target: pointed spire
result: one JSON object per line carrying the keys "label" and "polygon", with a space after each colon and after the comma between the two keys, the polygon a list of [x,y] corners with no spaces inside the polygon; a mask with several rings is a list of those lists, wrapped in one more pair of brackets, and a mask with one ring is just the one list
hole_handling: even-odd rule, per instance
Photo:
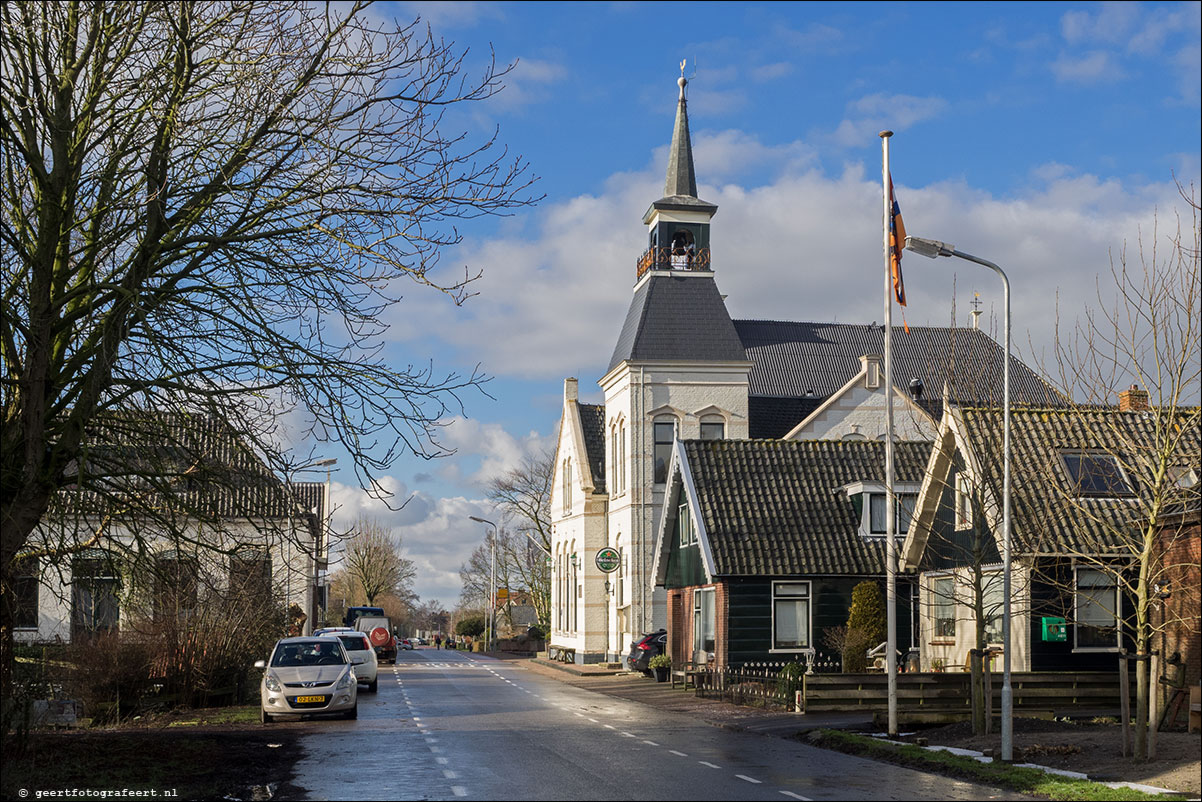
{"label": "pointed spire", "polygon": [[669,156],[664,194],[666,198],[679,196],[697,197],[697,186],[689,131],[685,90],[687,79],[683,76],[685,61],[681,60],[681,77],[677,80],[680,88],[677,112]]}

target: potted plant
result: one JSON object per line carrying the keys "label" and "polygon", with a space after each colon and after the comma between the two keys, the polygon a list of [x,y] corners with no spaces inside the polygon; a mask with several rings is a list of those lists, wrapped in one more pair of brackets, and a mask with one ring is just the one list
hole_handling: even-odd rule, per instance
{"label": "potted plant", "polygon": [[669,656],[665,654],[659,654],[649,660],[649,667],[655,674],[657,682],[667,682],[671,666],[671,660]]}

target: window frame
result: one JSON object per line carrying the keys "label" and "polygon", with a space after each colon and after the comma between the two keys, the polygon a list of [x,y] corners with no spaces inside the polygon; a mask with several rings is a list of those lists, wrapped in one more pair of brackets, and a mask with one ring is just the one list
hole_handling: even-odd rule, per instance
{"label": "window frame", "polygon": [[[956,611],[957,605],[956,590],[956,577],[952,574],[939,574],[931,576],[929,589],[931,616],[931,642],[944,644],[956,642],[957,634],[957,618]],[[950,622],[950,634],[943,634],[945,627],[941,627],[941,622],[945,623]],[[941,589],[942,583],[947,583],[947,592]],[[944,609],[948,614],[944,616],[939,615]]]}
{"label": "window frame", "polygon": [[12,606],[13,619],[12,624],[14,630],[35,631],[39,629],[40,621],[40,562],[37,557],[30,556],[15,559],[12,564],[10,587],[14,600]]}
{"label": "window frame", "polygon": [[[1121,584],[1116,573],[1100,567],[1079,564],[1073,566],[1073,653],[1099,653],[1118,652],[1122,647],[1122,607]],[[1080,634],[1083,625],[1080,618],[1081,610],[1081,587],[1080,580],[1082,571],[1107,577],[1113,589],[1114,644],[1106,646],[1090,645],[1080,646]],[[1091,629],[1105,629],[1091,624],[1086,624]],[[1105,585],[1093,585],[1088,587],[1108,587]]]}
{"label": "window frame", "polygon": [[[771,624],[769,653],[813,653],[813,589],[811,580],[773,580],[771,584]],[[777,609],[780,602],[791,603],[800,603],[804,608],[804,615],[799,617],[798,621],[803,621],[805,626],[805,644],[800,646],[778,646],[777,633]],[[786,594],[778,591],[778,586],[805,586],[805,594]]]}
{"label": "window frame", "polygon": [[[652,419],[653,451],[652,459],[653,467],[653,485],[665,485],[668,479],[667,475],[671,461],[672,449],[677,437],[678,423],[675,417],[665,416]],[[660,428],[671,426],[671,438],[667,440],[660,440]],[[661,446],[665,449],[661,459]]]}
{"label": "window frame", "polygon": [[687,499],[678,504],[677,511],[677,520],[678,542],[679,547],[689,547],[698,543],[698,537],[695,524]]}
{"label": "window frame", "polygon": [[[1069,488],[1076,497],[1100,499],[1132,499],[1137,495],[1130,479],[1117,456],[1109,452],[1092,450],[1063,450],[1059,455]],[[1086,476],[1082,468],[1087,460],[1092,460],[1101,464],[1108,464],[1113,470],[1109,472],[1102,471],[1094,473],[1095,481],[1106,481],[1107,487],[1099,489],[1082,489],[1082,478]],[[1123,486],[1118,490],[1108,481],[1113,477]],[[1074,459],[1078,469],[1076,473],[1071,466]]]}
{"label": "window frame", "polygon": [[[93,551],[76,556],[71,562],[70,632],[73,641],[78,637],[89,638],[118,633],[120,629],[123,582],[122,572],[117,556],[109,552]],[[81,605],[84,593],[88,594],[90,604],[86,610]],[[80,570],[86,566],[90,570],[84,573]]]}
{"label": "window frame", "polygon": [[717,649],[716,592],[716,587],[710,587],[696,588],[693,593],[693,612],[692,651],[716,655]]}
{"label": "window frame", "polygon": [[955,506],[954,513],[955,523],[954,527],[955,531],[965,531],[973,529],[973,503],[971,482],[965,473],[961,472],[956,475],[954,485]]}

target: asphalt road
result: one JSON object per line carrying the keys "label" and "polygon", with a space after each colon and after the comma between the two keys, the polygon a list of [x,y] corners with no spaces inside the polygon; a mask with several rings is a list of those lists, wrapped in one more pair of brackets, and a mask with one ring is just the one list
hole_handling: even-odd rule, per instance
{"label": "asphalt road", "polygon": [[533,800],[810,800],[1019,799],[1023,796],[810,747],[791,741],[717,728],[696,719],[564,684],[515,662],[459,652],[421,649],[402,653],[397,666],[381,666],[378,695],[361,693],[357,721],[325,720],[320,731],[301,740],[307,756],[297,765],[294,782],[312,800],[528,799]]}

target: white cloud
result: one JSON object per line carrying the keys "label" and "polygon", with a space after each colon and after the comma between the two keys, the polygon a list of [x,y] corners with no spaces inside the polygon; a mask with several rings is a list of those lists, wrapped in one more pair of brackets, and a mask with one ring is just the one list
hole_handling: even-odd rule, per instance
{"label": "white cloud", "polygon": [[[417,571],[414,588],[422,600],[437,599],[452,608],[458,599],[460,586],[458,570],[484,538],[480,525],[471,521],[469,516],[489,517],[493,507],[487,500],[458,497],[437,498],[424,493],[413,493],[396,477],[383,477],[378,484],[393,495],[392,508],[368,492],[335,482],[330,490],[335,510],[333,524],[336,532],[346,532],[361,514],[369,516],[390,529],[401,540],[403,556],[414,560]],[[336,544],[331,551],[331,570],[338,570],[341,547]],[[402,509],[394,509],[411,496],[410,502]]]}
{"label": "white cloud", "polygon": [[1114,55],[1108,51],[1096,50],[1078,57],[1063,55],[1051,64],[1051,68],[1058,81],[1069,83],[1091,84],[1114,81],[1123,78],[1125,74]]}
{"label": "white cloud", "polygon": [[774,80],[788,76],[794,72],[794,65],[788,62],[776,62],[770,64],[762,65],[751,70],[751,75],[754,80],[762,82]]}
{"label": "white cloud", "polygon": [[513,436],[499,424],[482,422],[461,417],[456,417],[442,422],[445,426],[440,441],[457,452],[458,458],[454,463],[448,463],[447,467],[453,466],[457,469],[465,462],[464,457],[480,457],[479,468],[466,479],[480,486],[491,479],[520,466],[525,456],[537,454],[542,450],[554,445],[553,438],[543,436],[533,431],[521,437]]}
{"label": "white cloud", "polygon": [[549,86],[562,80],[569,74],[564,66],[553,62],[522,57],[518,59],[514,68],[504,79],[504,87],[490,102],[490,108],[493,113],[512,111],[520,107],[542,102],[550,97]]}
{"label": "white cloud", "polygon": [[503,18],[502,6],[496,3],[471,0],[457,0],[453,2],[402,2],[397,5],[410,16],[420,16],[423,21],[429,24],[435,29],[446,27],[472,27],[485,20]]}
{"label": "white cloud", "polygon": [[[658,169],[613,175],[601,196],[581,196],[539,208],[537,228],[528,234],[475,243],[461,257],[486,269],[480,296],[467,305],[467,318],[448,328],[436,309],[412,310],[410,323],[420,331],[435,330],[497,375],[544,379],[575,375],[586,388],[604,372],[631,298],[636,258],[646,245],[640,215],[662,190]],[[698,142],[698,150],[713,149],[701,164],[712,165],[711,155],[739,151],[738,143],[747,142],[749,152],[798,154],[799,165],[758,186],[701,184],[700,195],[721,207],[713,223],[714,268],[732,316],[744,318],[866,322],[882,320],[880,204],[879,178],[858,164],[833,177],[804,167],[807,148],[799,143],[769,148],[734,130]],[[1013,197],[995,197],[961,182],[898,188],[909,233],[942,239],[1004,266],[1014,286],[1015,342],[1051,343],[1057,288],[1062,288],[1073,318],[1092,298],[1094,280],[1109,269],[1109,250],[1150,222],[1154,208],[1175,208],[1176,189],[1166,182],[1137,186],[1099,180],[1057,163],[1036,168],[1026,189]],[[962,324],[973,289],[1000,307],[1000,292],[992,275],[969,263],[933,262],[909,254],[904,263],[910,305],[905,314],[910,324],[947,325],[955,279]],[[497,465],[516,453],[512,442],[480,431],[466,439],[487,443]]]}
{"label": "white cloud", "polygon": [[871,140],[883,129],[890,129],[896,132],[903,131],[924,120],[936,117],[948,106],[943,98],[877,93],[860,98],[848,104],[846,116],[831,137],[837,145],[849,147],[858,147]]}

